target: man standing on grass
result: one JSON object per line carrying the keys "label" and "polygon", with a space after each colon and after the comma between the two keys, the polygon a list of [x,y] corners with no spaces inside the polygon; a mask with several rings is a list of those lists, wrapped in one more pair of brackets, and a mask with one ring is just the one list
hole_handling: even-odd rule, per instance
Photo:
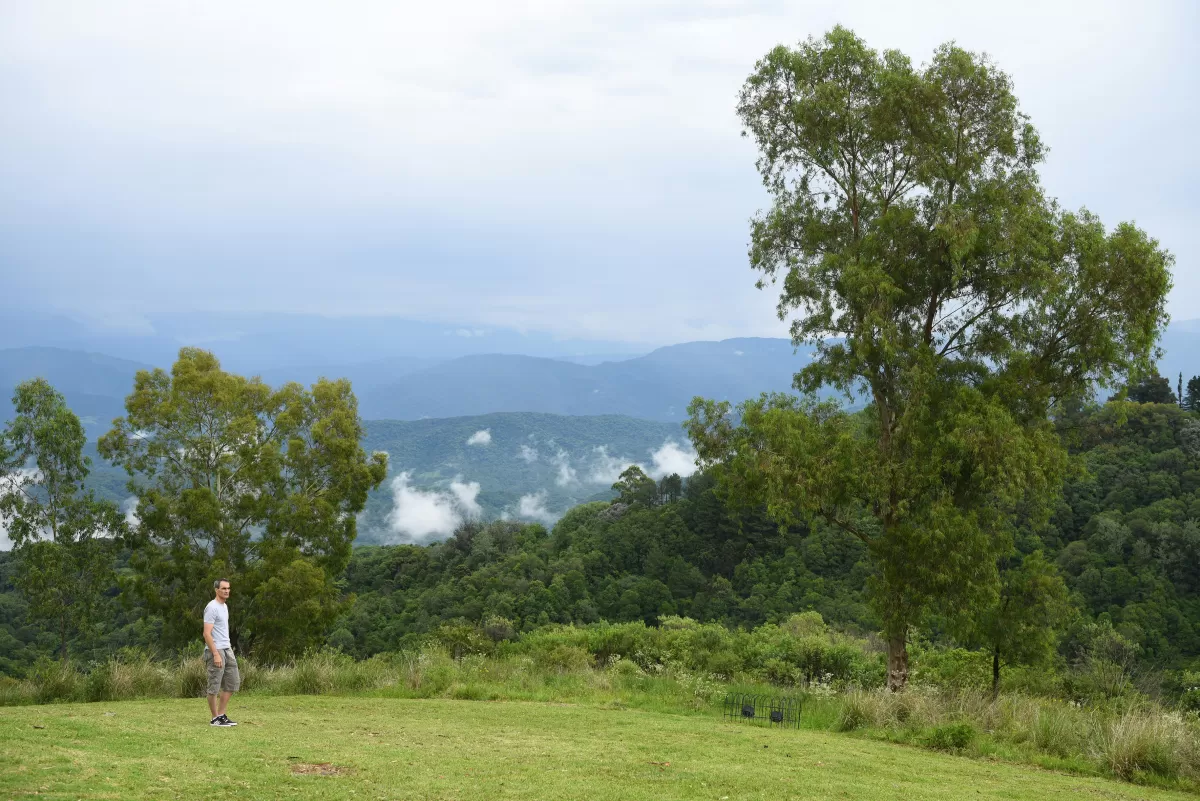
{"label": "man standing on grass", "polygon": [[230,642],[228,606],[226,602],[230,593],[230,582],[226,579],[218,579],[214,584],[215,598],[206,605],[204,612],[203,638],[206,644],[204,658],[207,671],[207,697],[212,718],[209,725],[227,727],[238,725],[224,714],[231,694],[240,688],[240,672]]}

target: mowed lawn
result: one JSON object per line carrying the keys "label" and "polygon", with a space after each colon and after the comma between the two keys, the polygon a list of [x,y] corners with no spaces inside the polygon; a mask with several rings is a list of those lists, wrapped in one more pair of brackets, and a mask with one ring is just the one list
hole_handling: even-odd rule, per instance
{"label": "mowed lawn", "polygon": [[1003,764],[984,762],[830,733],[763,729],[723,722],[719,717],[553,704],[346,697],[236,697],[230,714],[242,724],[232,729],[209,728],[203,700],[175,700],[0,708],[0,798],[83,799],[447,799],[498,801],[502,799],[708,799],[714,801],[801,799],[1195,799],[1190,795]]}

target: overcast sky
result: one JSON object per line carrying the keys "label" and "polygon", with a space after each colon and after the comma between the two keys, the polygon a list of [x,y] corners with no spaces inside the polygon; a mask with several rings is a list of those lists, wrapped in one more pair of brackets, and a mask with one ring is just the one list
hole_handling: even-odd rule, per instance
{"label": "overcast sky", "polygon": [[920,63],[945,39],[991,54],[1014,78],[1018,95],[1052,149],[1043,173],[1048,191],[1069,207],[1088,206],[1108,224],[1134,219],[1178,257],[1170,309],[1175,320],[1200,317],[1198,162],[1198,2],[1128,2],[723,2],[699,0],[353,2],[0,1],[0,276],[7,303],[90,311],[116,323],[152,310],[262,310],[351,314],[393,314],[417,319],[544,330],[558,335],[660,344],[700,338],[783,334],[769,295],[755,290],[746,258],[747,220],[767,203],[734,112],[736,92],[756,61],[770,49],[846,23],[877,48],[901,48]]}

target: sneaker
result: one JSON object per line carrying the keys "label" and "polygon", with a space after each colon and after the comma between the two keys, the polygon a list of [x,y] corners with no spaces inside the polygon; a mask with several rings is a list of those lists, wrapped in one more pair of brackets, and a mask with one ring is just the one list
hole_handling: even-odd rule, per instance
{"label": "sneaker", "polygon": [[210,722],[210,726],[219,726],[223,725],[222,720],[220,716],[216,717],[213,717]]}
{"label": "sneaker", "polygon": [[221,725],[226,726],[237,726],[238,724],[230,719],[227,715],[222,714],[219,718],[221,721]]}

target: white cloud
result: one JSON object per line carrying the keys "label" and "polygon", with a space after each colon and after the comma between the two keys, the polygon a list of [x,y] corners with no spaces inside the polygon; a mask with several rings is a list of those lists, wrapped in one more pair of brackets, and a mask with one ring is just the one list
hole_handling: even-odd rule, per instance
{"label": "white cloud", "polygon": [[403,471],[394,478],[391,484],[393,507],[387,518],[387,523],[391,531],[399,536],[402,541],[416,543],[442,539],[449,536],[464,520],[478,515],[481,510],[475,499],[479,491],[479,484],[475,482],[467,483],[452,481],[449,492],[417,489],[410,486],[411,474]]}
{"label": "white cloud", "polygon": [[696,470],[695,462],[697,455],[690,445],[682,446],[669,438],[663,445],[652,453],[652,467],[648,474],[657,479],[675,473],[684,478],[691,476]]}
{"label": "white cloud", "polygon": [[[0,479],[0,497],[20,491],[25,482],[31,480],[36,483],[41,479],[40,470],[29,468],[19,468],[11,474]],[[8,525],[6,519],[0,516],[0,551],[7,551],[12,549],[14,544],[8,535]],[[44,531],[43,536],[49,536]]]}
{"label": "white cloud", "polygon": [[520,448],[519,455],[524,461],[531,464],[537,461],[539,457],[537,449],[533,447],[523,444]]}
{"label": "white cloud", "polygon": [[[498,324],[649,342],[783,334],[770,292],[756,292],[745,266],[746,217],[767,204],[733,108],[739,86],[766,51],[844,22],[877,48],[900,48],[920,64],[946,39],[989,53],[1012,75],[1023,104],[1053,149],[1045,169],[1047,189],[1072,209],[1085,203],[1109,223],[1135,218],[1186,264],[1197,262],[1195,164],[1177,164],[1196,126],[1197,105],[1175,101],[1195,93],[1194,0],[1092,2],[1081,25],[1078,0],[1017,0],[999,14],[993,4],[865,1],[804,3],[654,0],[587,3],[545,0],[510,5],[468,0],[423,4],[362,0],[347,11],[338,4],[216,1],[189,5],[112,0],[104,3],[7,3],[0,28],[0,79],[8,113],[0,137],[0,168],[8,188],[0,212],[10,237],[27,228],[5,267],[27,294],[87,308],[137,291],[136,305],[174,303],[196,263],[210,265],[204,284],[190,289],[187,301],[208,309],[239,302],[249,309],[409,315],[464,324],[463,336]],[[107,259],[93,258],[83,272],[70,248],[90,245],[55,228],[61,218],[96,232]],[[1200,271],[1178,269],[1171,303],[1176,316],[1190,314],[1200,290]],[[332,263],[340,264],[338,284],[319,294],[304,291]],[[1064,98],[1093,99],[1097,85],[1105,87],[1105,102],[1064,103]],[[158,262],[153,283],[136,279]],[[581,269],[554,269],[569,258]]]}
{"label": "white cloud", "polygon": [[741,357],[740,356],[744,355],[744,351],[740,350],[735,350],[733,351],[734,355]]}
{"label": "white cloud", "polygon": [[610,485],[616,482],[622,472],[631,465],[636,465],[648,472],[646,467],[630,459],[609,455],[607,445],[602,445],[594,448],[592,463],[588,475],[588,481],[597,484]]}
{"label": "white cloud", "polygon": [[539,490],[538,492],[524,495],[520,498],[516,515],[518,518],[536,521],[551,527],[560,517],[546,508],[547,494],[545,490]]}
{"label": "white cloud", "polygon": [[570,455],[564,450],[560,449],[550,461],[557,469],[557,475],[555,481],[556,485],[560,487],[565,487],[578,481],[576,471],[570,464]]}
{"label": "white cloud", "polygon": [[450,490],[458,504],[468,518],[479,518],[482,514],[482,508],[476,500],[480,490],[480,484],[476,482],[461,482],[457,480],[451,481]]}
{"label": "white cloud", "polygon": [[140,522],[137,512],[139,500],[136,496],[129,496],[121,503],[120,508],[124,515],[126,524],[132,527],[137,526]]}
{"label": "white cloud", "polygon": [[489,429],[475,431],[467,441],[466,445],[477,445],[482,446],[489,445],[492,441],[492,437]]}

